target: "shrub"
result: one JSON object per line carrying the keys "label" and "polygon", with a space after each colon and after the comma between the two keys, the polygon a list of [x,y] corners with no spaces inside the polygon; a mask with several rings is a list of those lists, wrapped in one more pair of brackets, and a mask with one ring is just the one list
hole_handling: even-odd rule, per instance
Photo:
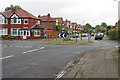
{"label": "shrub", "polygon": [[41,30],[41,37],[44,37],[44,32],[45,31]]}
{"label": "shrub", "polygon": [[13,37],[10,35],[8,35],[8,37]]}
{"label": "shrub", "polygon": [[117,40],[118,39],[117,35],[118,37],[118,31],[115,29],[110,29],[108,32],[109,35],[108,36],[110,40]]}
{"label": "shrub", "polygon": [[69,41],[72,39],[67,37],[67,38],[64,40]]}

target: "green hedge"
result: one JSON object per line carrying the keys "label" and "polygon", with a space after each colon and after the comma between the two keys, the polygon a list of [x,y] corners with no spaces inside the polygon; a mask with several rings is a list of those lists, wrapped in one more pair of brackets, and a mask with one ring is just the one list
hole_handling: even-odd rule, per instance
{"label": "green hedge", "polygon": [[108,36],[110,40],[117,40],[118,38],[118,30],[114,29],[110,29],[108,32]]}

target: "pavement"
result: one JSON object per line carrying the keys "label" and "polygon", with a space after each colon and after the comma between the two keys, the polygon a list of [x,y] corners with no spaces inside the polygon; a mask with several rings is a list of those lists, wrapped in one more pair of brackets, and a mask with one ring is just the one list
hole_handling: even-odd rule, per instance
{"label": "pavement", "polygon": [[118,78],[118,52],[117,54],[118,48],[112,47],[109,47],[105,48],[101,48],[93,50],[84,54],[86,55],[82,58],[81,58],[80,62],[73,67],[69,73],[65,76],[63,77],[66,78]]}
{"label": "pavement", "polygon": [[[86,45],[59,45],[45,44],[41,44],[41,40],[15,40],[11,41],[7,40],[3,40],[2,43],[3,45],[7,45],[7,47],[2,49],[2,56],[0,59],[1,62],[2,60],[2,77],[5,78],[54,78],[58,77],[60,73],[70,66],[71,66],[74,61],[76,61],[80,55],[86,53],[84,52],[89,52],[96,49],[110,47],[114,47],[118,45],[116,42],[109,41],[105,40],[97,40],[97,41],[93,39],[94,44]],[[84,39],[87,40],[87,39],[88,38]]]}

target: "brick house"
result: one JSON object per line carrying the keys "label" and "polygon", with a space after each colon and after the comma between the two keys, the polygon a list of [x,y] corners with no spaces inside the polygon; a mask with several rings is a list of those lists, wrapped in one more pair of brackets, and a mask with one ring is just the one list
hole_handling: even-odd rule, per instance
{"label": "brick house", "polygon": [[32,36],[31,33],[32,30],[34,32],[33,36],[36,37],[40,37],[40,30],[43,29],[40,25],[41,25],[41,20],[36,17],[30,13],[22,9],[11,8],[13,9],[11,10],[10,10],[0,13],[0,33],[1,33],[0,35],[7,35],[18,36],[22,38],[24,36],[28,37]]}
{"label": "brick house", "polygon": [[47,34],[46,36],[50,35],[48,36],[54,37],[58,35],[59,34],[56,34],[53,28],[55,28],[55,26],[58,22],[62,22],[61,18],[60,20],[59,18],[57,22],[57,18],[52,18],[50,15],[50,13],[46,14],[48,15],[41,16],[39,15],[38,17],[41,21],[41,27],[44,28],[44,33]]}
{"label": "brick house", "polygon": [[72,28],[71,23],[72,22],[66,19],[64,22],[64,27],[67,27],[68,29]]}
{"label": "brick house", "polygon": [[71,23],[71,27],[72,25],[71,29],[74,33],[76,31],[77,33],[77,27],[78,27],[77,23],[73,22]]}
{"label": "brick house", "polygon": [[63,23],[63,18],[61,17],[55,17],[57,18],[52,18],[56,21],[56,25],[60,24],[61,26],[59,27],[63,27],[64,21]]}

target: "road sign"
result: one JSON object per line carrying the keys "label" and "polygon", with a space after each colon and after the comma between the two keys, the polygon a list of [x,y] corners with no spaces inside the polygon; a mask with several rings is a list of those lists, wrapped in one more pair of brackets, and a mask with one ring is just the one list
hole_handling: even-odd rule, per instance
{"label": "road sign", "polygon": [[61,34],[59,34],[58,37],[61,37]]}
{"label": "road sign", "polygon": [[59,34],[58,37],[66,37],[66,34]]}
{"label": "road sign", "polygon": [[65,34],[65,30],[62,30],[61,33],[64,34]]}

